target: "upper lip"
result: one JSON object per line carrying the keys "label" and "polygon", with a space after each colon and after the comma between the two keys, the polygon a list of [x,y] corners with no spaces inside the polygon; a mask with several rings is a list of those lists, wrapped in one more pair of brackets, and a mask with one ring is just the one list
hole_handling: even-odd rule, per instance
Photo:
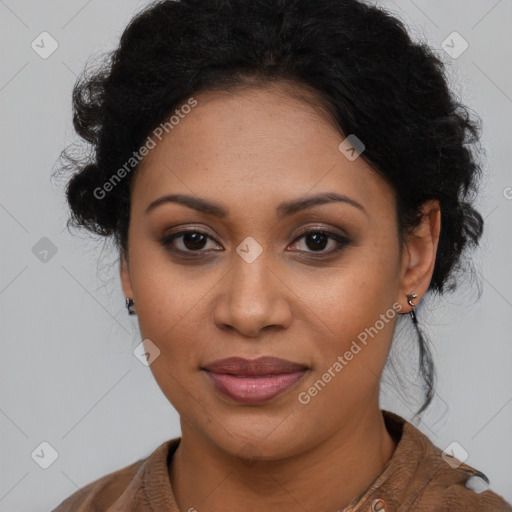
{"label": "upper lip", "polygon": [[247,375],[256,376],[289,373],[308,369],[308,367],[302,364],[287,360],[274,357],[265,356],[252,360],[246,359],[239,357],[233,357],[217,360],[200,368],[215,373],[238,375]]}

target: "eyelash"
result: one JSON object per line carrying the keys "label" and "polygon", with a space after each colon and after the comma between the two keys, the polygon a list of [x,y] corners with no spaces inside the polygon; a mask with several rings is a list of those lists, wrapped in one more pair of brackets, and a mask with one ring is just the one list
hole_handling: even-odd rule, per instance
{"label": "eyelash", "polygon": [[[320,234],[324,235],[342,245],[327,252],[323,251],[299,251],[300,253],[304,253],[312,255],[311,257],[316,258],[328,257],[343,250],[346,246],[350,244],[350,240],[346,237],[337,233],[318,228],[319,229],[311,229],[300,234],[292,243],[293,244],[311,234]],[[217,243],[212,237],[205,232],[197,229],[189,229],[180,231],[167,236],[161,239],[160,242],[166,249],[180,256],[187,255],[184,257],[195,258],[200,258],[205,257],[205,253],[211,252],[200,249],[195,251],[191,250],[184,250],[173,248],[171,244],[172,241],[187,234],[200,234]]]}

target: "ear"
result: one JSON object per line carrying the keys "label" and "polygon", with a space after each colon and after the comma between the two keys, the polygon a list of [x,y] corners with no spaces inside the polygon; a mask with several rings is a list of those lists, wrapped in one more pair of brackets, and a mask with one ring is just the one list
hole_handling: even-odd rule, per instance
{"label": "ear", "polygon": [[129,297],[133,298],[133,293],[131,284],[131,280],[129,266],[128,262],[124,256],[120,256],[119,264],[120,278],[122,287],[125,297]]}
{"label": "ear", "polygon": [[418,295],[414,302],[417,306],[430,285],[435,264],[441,226],[441,212],[439,202],[435,200],[427,200],[421,207],[421,221],[406,237],[402,255],[400,296],[398,301],[402,306],[404,312],[412,310],[407,301],[406,296],[413,293]]}

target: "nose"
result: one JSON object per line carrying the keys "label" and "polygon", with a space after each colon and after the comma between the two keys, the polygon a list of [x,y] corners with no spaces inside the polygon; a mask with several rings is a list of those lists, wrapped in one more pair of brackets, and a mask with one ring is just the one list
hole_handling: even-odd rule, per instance
{"label": "nose", "polygon": [[244,336],[252,338],[260,336],[264,328],[267,332],[272,328],[279,330],[289,326],[292,318],[291,302],[293,293],[288,285],[279,277],[277,272],[269,266],[262,254],[255,261],[249,262],[235,254],[233,260],[232,267],[215,289],[217,296],[214,301],[213,317],[216,325],[220,328],[226,330],[236,330]]}

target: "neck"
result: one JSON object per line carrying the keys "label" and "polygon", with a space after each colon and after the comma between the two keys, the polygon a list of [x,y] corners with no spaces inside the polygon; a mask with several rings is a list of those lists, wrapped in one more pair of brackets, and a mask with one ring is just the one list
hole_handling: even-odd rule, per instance
{"label": "neck", "polygon": [[322,440],[312,448],[285,459],[262,461],[249,460],[227,453],[209,439],[188,428],[182,429],[181,441],[172,459],[169,469],[171,483],[176,501],[180,510],[193,510],[213,512],[225,511],[228,503],[231,510],[265,510],[269,512],[328,511],[338,511],[362,494],[381,473],[397,445],[386,429],[383,417],[377,403],[375,407],[353,416],[328,438]]}

